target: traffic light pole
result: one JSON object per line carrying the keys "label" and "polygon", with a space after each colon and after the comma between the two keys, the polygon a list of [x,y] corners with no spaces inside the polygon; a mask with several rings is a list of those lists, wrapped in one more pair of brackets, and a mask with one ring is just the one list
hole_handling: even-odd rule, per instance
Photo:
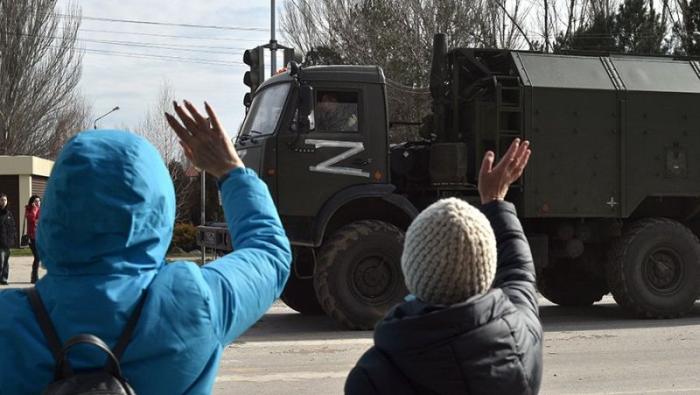
{"label": "traffic light pole", "polygon": [[271,76],[275,75],[276,71],[276,57],[277,43],[275,37],[275,28],[276,30],[275,21],[276,11],[275,4],[275,0],[271,0],[271,37],[270,41],[271,59]]}

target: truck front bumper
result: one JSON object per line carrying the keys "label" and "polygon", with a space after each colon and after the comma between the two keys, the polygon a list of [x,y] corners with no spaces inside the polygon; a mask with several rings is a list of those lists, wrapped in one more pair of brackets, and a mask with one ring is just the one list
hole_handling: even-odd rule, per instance
{"label": "truck front bumper", "polygon": [[224,252],[228,252],[233,250],[228,230],[225,223],[214,223],[203,226],[197,226],[197,243],[200,247],[213,249]]}

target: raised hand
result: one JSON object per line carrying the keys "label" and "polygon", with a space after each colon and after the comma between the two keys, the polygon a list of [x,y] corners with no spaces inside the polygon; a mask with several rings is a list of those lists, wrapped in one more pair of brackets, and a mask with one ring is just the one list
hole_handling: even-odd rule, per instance
{"label": "raised hand", "polygon": [[495,155],[492,151],[487,151],[482,163],[479,175],[478,184],[478,188],[482,204],[495,200],[503,200],[508,192],[509,186],[521,176],[530,156],[529,141],[525,141],[521,144],[520,139],[516,138],[512,143],[508,150],[498,164],[494,168],[493,164]]}
{"label": "raised hand", "polygon": [[179,138],[186,157],[197,167],[210,173],[218,178],[226,174],[233,169],[244,166],[226,132],[212,108],[205,101],[205,109],[210,119],[205,118],[190,102],[184,101],[185,108],[173,101],[174,108],[180,121],[169,113],[165,113],[166,119]]}

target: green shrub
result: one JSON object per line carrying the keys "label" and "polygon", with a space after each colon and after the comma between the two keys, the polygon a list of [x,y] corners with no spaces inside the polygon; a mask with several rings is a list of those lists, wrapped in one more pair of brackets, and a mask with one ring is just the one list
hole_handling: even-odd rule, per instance
{"label": "green shrub", "polygon": [[197,248],[196,239],[196,227],[190,223],[176,223],[174,229],[173,236],[171,244],[169,250],[172,250],[175,246],[187,252],[191,251]]}

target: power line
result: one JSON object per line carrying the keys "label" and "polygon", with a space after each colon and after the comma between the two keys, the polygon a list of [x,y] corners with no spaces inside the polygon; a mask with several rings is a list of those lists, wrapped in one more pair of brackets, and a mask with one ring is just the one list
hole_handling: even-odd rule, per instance
{"label": "power line", "polygon": [[229,37],[200,37],[196,36],[176,35],[159,34],[153,33],[132,32],[128,32],[109,30],[85,29],[81,27],[79,30],[81,32],[104,33],[116,34],[125,35],[136,35],[143,36],[160,37],[167,38],[188,39],[201,40],[224,41],[238,41],[259,42],[262,40],[254,39],[249,39]]}
{"label": "power line", "polygon": [[[135,41],[107,40],[102,40],[79,38],[78,36],[75,41],[113,45],[117,45],[131,47],[141,47],[159,49],[184,51],[210,53],[228,55],[236,54],[240,56],[241,52],[236,53],[228,52],[206,50],[201,48],[227,49],[239,51],[245,50],[245,48],[229,47],[204,46],[182,45],[175,44],[165,45],[154,43]],[[44,38],[55,40],[60,40],[64,37],[35,35],[24,33],[10,33],[8,35]]]}
{"label": "power line", "polygon": [[[132,47],[138,47],[160,49],[182,51],[206,53],[229,55],[235,54],[231,52],[215,51],[204,49],[198,49],[198,47],[193,48],[188,46],[168,45],[166,46],[154,43],[139,42],[131,41],[98,40],[78,38],[76,41],[85,42]],[[235,48],[231,47],[225,49],[240,50],[238,51],[245,50],[242,48]],[[240,52],[236,54],[242,54]]]}
{"label": "power line", "polygon": [[[266,32],[270,30],[266,28],[251,27],[231,26],[208,25],[192,24],[162,22],[143,20],[135,20],[111,18],[95,17],[81,16],[80,19],[85,20],[106,22],[115,23],[124,23],[148,25],[181,27],[192,28],[212,29],[219,30],[246,31],[259,31]],[[56,16],[63,18],[75,18],[77,16],[57,13]]]}
{"label": "power line", "polygon": [[[94,54],[132,58],[151,59],[151,60],[176,61],[184,63],[189,63],[224,66],[242,66],[246,64],[238,62],[231,62],[202,59],[182,57],[162,55],[156,55],[139,53],[123,52],[87,48],[79,49],[79,50]],[[58,48],[55,45],[54,48]]]}

